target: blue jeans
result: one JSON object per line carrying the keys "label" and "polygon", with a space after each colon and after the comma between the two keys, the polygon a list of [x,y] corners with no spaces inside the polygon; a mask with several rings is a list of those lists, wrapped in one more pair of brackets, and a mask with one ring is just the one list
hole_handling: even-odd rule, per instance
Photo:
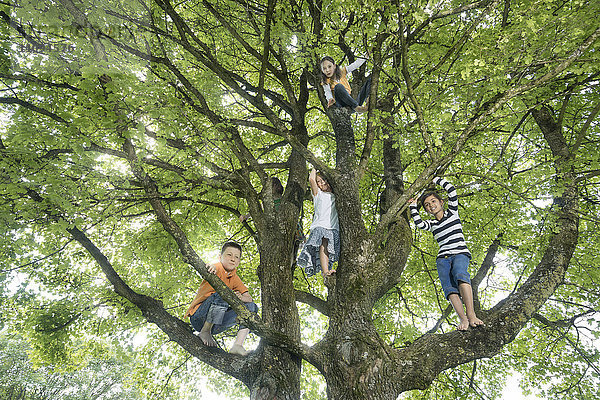
{"label": "blue jeans", "polygon": [[470,258],[463,254],[458,254],[450,256],[437,258],[436,263],[438,274],[445,296],[448,300],[449,295],[455,293],[461,295],[458,287],[459,281],[471,284],[470,276],[468,272],[468,269]]}
{"label": "blue jeans", "polygon": [[370,92],[371,84],[371,77],[369,76],[366,81],[361,88],[359,92],[357,100],[352,97],[341,83],[339,83],[334,87],[335,107],[349,107],[353,110],[358,106],[363,104]]}
{"label": "blue jeans", "polygon": [[[228,303],[223,300],[219,294],[215,292],[215,293],[205,300],[190,318],[191,326],[197,331],[201,331],[202,328],[205,322],[214,323],[211,332],[214,336],[215,335],[224,331],[235,325],[237,316],[236,312],[230,307]],[[253,302],[248,303],[244,303],[247,309],[254,313],[258,313],[258,306]]]}

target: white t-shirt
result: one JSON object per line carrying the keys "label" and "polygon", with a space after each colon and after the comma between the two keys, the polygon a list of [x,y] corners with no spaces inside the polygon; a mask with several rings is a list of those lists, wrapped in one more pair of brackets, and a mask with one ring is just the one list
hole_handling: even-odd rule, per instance
{"label": "white t-shirt", "polygon": [[317,227],[322,227],[328,229],[332,229],[339,230],[339,225],[338,216],[335,204],[335,195],[330,192],[324,192],[319,189],[317,195],[313,196],[314,212],[313,221],[311,225],[311,230]]}

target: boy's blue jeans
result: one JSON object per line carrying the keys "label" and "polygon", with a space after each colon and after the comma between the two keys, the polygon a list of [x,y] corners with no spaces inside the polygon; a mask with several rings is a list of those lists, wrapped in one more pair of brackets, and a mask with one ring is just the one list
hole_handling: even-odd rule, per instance
{"label": "boy's blue jeans", "polygon": [[436,259],[436,265],[440,281],[446,298],[448,299],[449,295],[455,293],[461,295],[458,287],[459,281],[471,284],[470,276],[468,272],[468,269],[470,258],[463,254],[454,255],[445,257],[440,257]]}
{"label": "boy's blue jeans", "polygon": [[[214,323],[211,332],[214,336],[215,335],[224,331],[235,325],[236,321],[237,315],[233,309],[231,309],[228,303],[224,301],[218,293],[214,293],[202,303],[196,311],[190,318],[191,326],[197,331],[201,331],[202,328],[205,322]],[[257,313],[258,311],[258,306],[253,302],[248,303],[244,303],[247,309],[252,312]]]}

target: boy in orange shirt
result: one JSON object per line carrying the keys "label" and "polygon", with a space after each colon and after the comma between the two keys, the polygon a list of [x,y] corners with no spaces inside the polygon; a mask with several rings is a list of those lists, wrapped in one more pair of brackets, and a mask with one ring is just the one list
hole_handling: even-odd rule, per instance
{"label": "boy in orange shirt", "polygon": [[[221,297],[206,280],[203,280],[194,299],[184,317],[189,317],[193,328],[197,331],[204,344],[211,347],[218,346],[213,336],[226,330],[235,325],[237,316],[234,310]],[[235,271],[240,262],[242,248],[237,242],[226,242],[223,246],[221,251],[220,262],[207,267],[209,272],[217,275],[245,304],[246,308],[252,312],[256,313],[258,309],[247,289]],[[243,344],[250,329],[244,327],[240,327],[230,353],[246,356],[249,352],[244,349]]]}

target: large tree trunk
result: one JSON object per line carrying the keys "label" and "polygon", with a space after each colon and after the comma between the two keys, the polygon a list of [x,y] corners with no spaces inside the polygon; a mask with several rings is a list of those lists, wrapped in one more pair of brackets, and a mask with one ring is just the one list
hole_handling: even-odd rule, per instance
{"label": "large tree trunk", "polygon": [[408,223],[401,217],[390,228],[382,251],[366,231],[361,220],[353,217],[360,213],[357,191],[353,193],[355,183],[353,179],[353,131],[347,114],[341,109],[330,114],[338,141],[338,168],[334,183],[343,246],[337,275],[329,285],[329,329],[324,339],[314,347],[323,363],[318,366],[328,383],[328,398],[337,400],[370,399],[394,399],[404,391],[426,388],[440,372],[476,359],[495,355],[508,343],[513,340],[526,323],[561,283],[577,242],[578,228],[576,179],[569,167],[570,153],[559,128],[544,120],[543,116],[535,116],[553,153],[557,156],[556,167],[565,186],[563,194],[563,207],[557,211],[559,225],[536,269],[516,294],[484,314],[486,326],[464,332],[456,331],[441,335],[425,335],[402,350],[393,349],[381,340],[372,322],[371,313],[375,302],[383,293],[394,285],[404,266],[410,249],[411,238]]}
{"label": "large tree trunk", "polygon": [[[270,226],[268,230],[262,234],[259,246],[260,256],[259,276],[261,283],[262,320],[275,330],[300,341],[300,324],[293,291],[291,260],[291,245],[293,241],[293,235],[281,235],[281,231],[274,226]],[[261,358],[259,374],[251,389],[251,399],[300,399],[300,383],[301,359],[294,355],[278,347],[261,344]]]}
{"label": "large tree trunk", "polygon": [[323,364],[322,369],[328,384],[328,396],[332,399],[365,399],[369,398],[392,399],[398,396],[385,384],[389,377],[383,367],[393,359],[392,350],[380,339],[372,320],[372,310],[375,303],[387,289],[395,285],[408,256],[411,241],[408,224],[402,220],[390,227],[391,234],[385,247],[378,247],[366,230],[361,216],[360,201],[358,194],[358,184],[355,177],[356,161],[354,138],[350,115],[346,109],[338,109],[330,113],[336,136],[337,150],[337,173],[334,180],[334,190],[336,194],[336,204],[339,215],[342,247],[338,273],[329,286],[330,291],[328,300],[330,308],[329,329],[324,339],[317,347],[323,354]]}

